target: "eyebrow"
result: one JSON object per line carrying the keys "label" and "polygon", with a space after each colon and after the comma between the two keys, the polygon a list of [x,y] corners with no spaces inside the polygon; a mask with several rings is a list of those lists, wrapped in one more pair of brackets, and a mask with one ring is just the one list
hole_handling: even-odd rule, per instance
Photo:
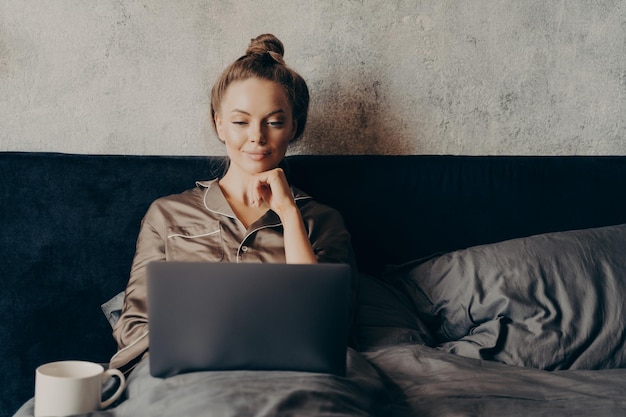
{"label": "eyebrow", "polygon": [[[282,109],[277,109],[265,115],[264,117],[268,117],[276,114],[283,113],[284,115],[285,111]],[[249,116],[251,115],[250,113],[246,111],[241,109],[236,108],[232,110],[231,113],[241,113]]]}

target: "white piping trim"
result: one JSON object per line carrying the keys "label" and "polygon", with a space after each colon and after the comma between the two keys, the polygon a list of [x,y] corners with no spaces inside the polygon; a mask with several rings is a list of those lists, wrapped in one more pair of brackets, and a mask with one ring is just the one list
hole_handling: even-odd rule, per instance
{"label": "white piping trim", "polygon": [[235,263],[240,263],[240,258],[242,250],[241,249],[244,243],[247,239],[249,237],[253,234],[260,230],[267,228],[277,227],[282,225],[282,223],[274,223],[276,224],[271,224],[262,226],[250,231],[250,232],[245,235],[244,238],[240,243],[237,252],[236,260],[237,262]]}
{"label": "white piping trim", "polygon": [[130,344],[119,350],[112,356],[111,361],[116,357],[123,352],[124,352],[129,349],[135,345],[141,340],[147,336],[150,330],[146,330],[143,334],[136,339]]}
{"label": "white piping trim", "polygon": [[206,203],[208,192],[213,184],[210,184],[206,189],[203,198],[203,204],[206,209],[211,212],[215,213],[231,218],[237,218],[225,213],[223,213],[212,209],[208,207],[207,202]]}
{"label": "white piping trim", "polygon": [[185,238],[189,239],[203,237],[215,234],[220,232],[219,228],[218,230],[203,234],[195,235],[194,235],[172,234],[167,236],[168,240],[169,238],[178,237]]}

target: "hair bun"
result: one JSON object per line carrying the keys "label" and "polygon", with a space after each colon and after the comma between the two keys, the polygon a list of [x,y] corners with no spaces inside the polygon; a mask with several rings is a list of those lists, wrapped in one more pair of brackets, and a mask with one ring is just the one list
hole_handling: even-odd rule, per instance
{"label": "hair bun", "polygon": [[284,64],[283,54],[284,56],[284,47],[281,41],[275,36],[271,34],[263,34],[251,40],[249,45],[246,51],[246,55],[255,55],[260,56],[266,54],[270,55],[274,60],[282,64]]}

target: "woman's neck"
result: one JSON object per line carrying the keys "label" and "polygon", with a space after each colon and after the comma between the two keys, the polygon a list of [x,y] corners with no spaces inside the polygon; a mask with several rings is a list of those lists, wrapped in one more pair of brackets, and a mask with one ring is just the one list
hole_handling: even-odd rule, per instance
{"label": "woman's neck", "polygon": [[222,191],[229,201],[234,200],[240,203],[247,204],[249,203],[248,198],[248,186],[251,175],[243,173],[234,173],[232,169],[229,169],[223,177],[218,182]]}

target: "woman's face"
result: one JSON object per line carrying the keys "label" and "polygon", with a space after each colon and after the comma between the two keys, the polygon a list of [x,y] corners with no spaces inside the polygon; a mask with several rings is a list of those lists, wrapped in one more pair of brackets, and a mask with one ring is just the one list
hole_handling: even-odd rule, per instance
{"label": "woman's face", "polygon": [[218,136],[226,145],[227,153],[231,161],[230,169],[236,168],[250,174],[266,171],[277,167],[285,155],[289,142],[294,138],[296,131],[296,124],[292,115],[292,109],[283,87],[275,82],[256,78],[250,78],[243,81],[233,82],[227,89],[218,110],[215,115],[215,119]]}

